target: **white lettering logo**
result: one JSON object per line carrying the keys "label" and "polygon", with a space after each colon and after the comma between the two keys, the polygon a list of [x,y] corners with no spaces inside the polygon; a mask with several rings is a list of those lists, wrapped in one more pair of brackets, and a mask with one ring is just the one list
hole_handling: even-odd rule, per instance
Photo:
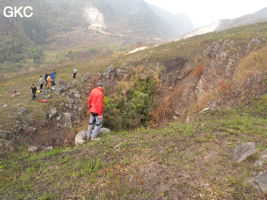
{"label": "white lettering logo", "polygon": [[20,6],[22,7],[13,7],[7,6],[6,8],[5,6],[3,13],[5,17],[10,18],[14,18],[18,17],[25,18],[23,17],[28,18],[29,18],[33,16],[33,8],[29,6],[24,7]]}

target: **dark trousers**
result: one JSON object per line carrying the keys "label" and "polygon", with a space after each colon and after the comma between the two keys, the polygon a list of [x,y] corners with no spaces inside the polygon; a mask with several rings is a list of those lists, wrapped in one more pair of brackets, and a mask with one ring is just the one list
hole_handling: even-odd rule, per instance
{"label": "dark trousers", "polygon": [[36,96],[36,93],[32,93],[32,100],[35,100]]}
{"label": "dark trousers", "polygon": [[43,84],[40,84],[40,90],[44,89],[43,88]]}
{"label": "dark trousers", "polygon": [[75,80],[76,76],[76,73],[73,73],[73,77]]}

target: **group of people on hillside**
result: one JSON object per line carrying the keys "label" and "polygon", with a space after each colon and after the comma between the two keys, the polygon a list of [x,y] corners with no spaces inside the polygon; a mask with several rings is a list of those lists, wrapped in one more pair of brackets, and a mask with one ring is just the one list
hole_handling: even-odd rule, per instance
{"label": "group of people on hillside", "polygon": [[[87,138],[89,140],[99,140],[98,135],[99,137],[100,130],[102,126],[103,120],[104,89],[104,84],[101,80],[97,83],[97,87],[93,89],[90,93],[88,100],[88,110],[87,115],[90,115],[89,126],[88,125]],[[44,85],[46,85],[46,88],[49,89],[51,85],[55,85],[56,71],[55,73],[55,69],[52,74],[45,73],[45,76],[41,75],[39,81],[40,86],[40,90],[42,90]],[[32,92],[32,99],[33,101],[36,97],[37,87],[33,84],[31,88]],[[75,79],[78,72],[77,68],[73,68],[72,73],[73,71],[73,79]]]}
{"label": "group of people on hillside", "polygon": [[[56,74],[57,74],[54,68],[54,71],[50,74],[47,73],[47,71],[44,75],[40,75],[39,80],[39,91],[42,92],[44,88],[45,85],[46,87],[46,89],[50,89],[51,85],[55,85]],[[32,84],[31,88],[32,94],[32,100],[35,100],[36,99],[37,87],[36,88],[35,84]]]}
{"label": "group of people on hillside", "polygon": [[[54,68],[54,71],[51,73],[50,74],[46,72],[44,75],[40,75],[39,80],[39,89],[41,93],[43,89],[45,85],[46,89],[48,89],[52,88],[50,87],[55,85],[55,81],[57,73],[56,72]],[[35,100],[36,98],[37,88],[34,83],[31,87],[32,95],[32,100]],[[73,75],[73,79],[77,79],[76,78],[78,72],[78,70],[75,66],[72,70]]]}

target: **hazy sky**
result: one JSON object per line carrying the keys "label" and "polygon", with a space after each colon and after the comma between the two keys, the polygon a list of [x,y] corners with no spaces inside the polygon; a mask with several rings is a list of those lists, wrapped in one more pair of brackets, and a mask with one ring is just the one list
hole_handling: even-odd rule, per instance
{"label": "hazy sky", "polygon": [[220,19],[229,19],[238,17],[247,14],[255,12],[267,6],[267,0],[145,0],[148,2],[156,5],[175,14],[178,13],[184,13],[188,14],[191,20],[195,27],[206,25],[210,24]]}

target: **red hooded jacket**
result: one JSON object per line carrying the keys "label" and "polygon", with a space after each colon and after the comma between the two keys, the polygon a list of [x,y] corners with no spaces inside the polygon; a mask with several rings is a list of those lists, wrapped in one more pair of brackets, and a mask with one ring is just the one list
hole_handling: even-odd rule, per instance
{"label": "red hooded jacket", "polygon": [[102,116],[103,110],[103,104],[104,94],[104,90],[100,87],[98,87],[92,90],[88,99],[88,108],[92,113],[96,113],[100,116]]}

